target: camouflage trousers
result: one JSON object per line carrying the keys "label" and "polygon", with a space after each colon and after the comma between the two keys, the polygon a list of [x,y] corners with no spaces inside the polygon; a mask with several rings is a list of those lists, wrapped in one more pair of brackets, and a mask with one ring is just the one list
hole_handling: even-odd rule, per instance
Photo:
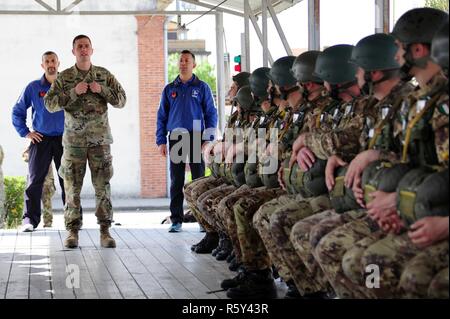
{"label": "camouflage trousers", "polygon": [[429,286],[428,291],[428,296],[429,298],[438,299],[449,299],[449,267],[446,267],[437,273],[432,280]]}
{"label": "camouflage trousers", "polygon": [[253,226],[258,233],[262,241],[273,264],[277,270],[281,278],[286,282],[293,279],[288,267],[280,256],[279,250],[284,249],[279,243],[272,238],[270,231],[270,218],[280,207],[297,200],[295,199],[301,195],[281,195],[281,196],[273,199],[267,202],[260,207],[253,217]]}
{"label": "camouflage trousers", "polygon": [[62,159],[59,174],[64,180],[66,195],[66,203],[64,209],[65,225],[67,230],[74,229],[80,229],[82,223],[82,219],[80,211],[80,195],[86,170],[86,165],[88,161],[91,174],[91,179],[95,190],[96,208],[95,214],[97,218],[98,223],[102,225],[110,225],[113,217],[113,213],[111,201],[110,180],[113,175],[112,157],[110,151],[110,145],[103,145],[92,147],[73,147],[65,145]]}
{"label": "camouflage trousers", "polygon": [[247,270],[260,270],[270,268],[272,263],[263,242],[255,228],[253,226],[253,217],[261,205],[279,196],[286,194],[286,192],[280,188],[269,189],[265,187],[254,188],[249,195],[238,200],[233,207],[237,230],[237,235],[242,254],[242,263]]}
{"label": "camouflage trousers", "polygon": [[[336,219],[340,218],[343,225],[337,227],[321,237],[314,250],[313,247],[313,254],[338,297],[343,298],[364,298],[370,296],[370,291],[366,291],[364,287],[356,286],[349,279],[346,275],[344,269],[348,272],[349,269],[358,268],[358,275],[365,279],[365,271],[360,273],[356,260],[352,257],[357,256],[358,250],[364,247],[374,241],[384,236],[384,234],[379,228],[376,222],[372,221],[366,214],[364,210],[353,210],[331,218]],[[354,266],[351,262],[355,262]]]}
{"label": "camouflage trousers", "polygon": [[207,191],[198,197],[197,202],[197,206],[198,210],[202,216],[216,231],[221,232],[226,232],[227,228],[222,220],[218,218],[216,211],[218,207],[219,203],[222,199],[236,190],[235,186],[227,184],[223,184],[215,188]]}
{"label": "camouflage trousers", "polygon": [[270,237],[272,254],[277,256],[276,258],[287,267],[297,288],[302,295],[324,290],[324,286],[320,278],[318,271],[312,272],[306,267],[305,260],[296,252],[295,247],[290,239],[290,235],[292,231],[292,227],[299,221],[307,217],[326,209],[330,208],[330,202],[327,195],[317,196],[319,197],[305,198],[290,198],[287,203],[278,208],[271,216],[269,222]]}
{"label": "camouflage trousers", "polygon": [[4,205],[5,203],[5,197],[4,180],[2,166],[4,155],[2,148],[0,144],[0,229],[4,228],[3,227],[6,222],[6,214]]}
{"label": "camouflage trousers", "polygon": [[52,207],[52,198],[56,190],[54,182],[53,167],[50,165],[48,173],[44,181],[42,193],[42,197],[41,198],[43,207],[42,211],[44,223],[44,227],[51,227],[53,218]]}
{"label": "camouflage trousers", "polygon": [[[416,297],[428,295],[429,286],[432,285],[433,278],[443,269],[447,267],[449,262],[448,255],[449,244],[447,240],[423,249],[416,247],[410,240],[406,232],[400,235],[389,234],[382,239],[377,241],[368,247],[363,253],[361,259],[361,268],[365,270],[367,266],[376,265],[379,269],[380,276],[379,280],[380,286],[378,289],[372,289],[375,296],[379,298],[410,297]],[[438,295],[443,293],[437,292]]]}
{"label": "camouflage trousers", "polygon": [[196,205],[198,197],[202,194],[208,190],[216,187],[223,184],[222,179],[217,179],[212,176],[207,177],[202,177],[191,182],[185,185],[184,190],[185,198],[189,206],[192,213],[196,219],[199,224],[204,228],[207,233],[216,232],[216,229],[205,220],[202,215],[199,211]]}
{"label": "camouflage trousers", "polygon": [[234,212],[233,208],[237,201],[244,197],[249,196],[253,190],[248,185],[243,185],[230,194],[226,196],[220,201],[216,210],[216,217],[220,219],[232,244],[234,254],[236,259],[239,264],[242,259],[242,254],[237,232],[237,227],[235,219]]}

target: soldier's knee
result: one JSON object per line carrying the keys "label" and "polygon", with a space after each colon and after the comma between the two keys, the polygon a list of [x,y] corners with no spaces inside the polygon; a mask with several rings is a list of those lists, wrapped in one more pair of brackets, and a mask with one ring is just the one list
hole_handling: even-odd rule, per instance
{"label": "soldier's knee", "polygon": [[361,260],[362,254],[364,250],[358,247],[354,247],[346,251],[342,259],[342,269],[345,276],[351,281],[355,284],[361,285],[363,283],[361,273],[362,275],[361,266]]}
{"label": "soldier's knee", "polygon": [[407,295],[417,297],[424,298],[426,297],[428,288],[432,280],[432,276],[425,265],[420,265],[416,264],[406,266],[401,275],[399,283],[399,290]]}

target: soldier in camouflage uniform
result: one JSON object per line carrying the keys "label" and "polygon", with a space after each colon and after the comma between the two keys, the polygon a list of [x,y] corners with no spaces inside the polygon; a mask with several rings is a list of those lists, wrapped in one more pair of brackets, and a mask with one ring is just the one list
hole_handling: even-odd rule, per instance
{"label": "soldier in camouflage uniform", "polygon": [[[269,74],[271,80],[280,94],[280,98],[286,106],[278,109],[275,119],[267,128],[276,130],[275,132],[267,131],[265,140],[270,143],[266,148],[258,152],[258,172],[260,180],[264,186],[253,189],[247,196],[240,198],[233,206],[234,216],[238,241],[242,251],[242,260],[245,271],[235,278],[223,282],[223,287],[227,282],[233,285],[227,285],[229,289],[227,295],[232,298],[257,298],[258,296],[269,297],[275,294],[274,286],[271,269],[271,261],[257,232],[253,227],[252,219],[259,206],[270,200],[286,193],[279,185],[277,176],[280,160],[286,148],[282,144],[278,150],[279,142],[285,137],[293,123],[294,114],[298,112],[303,100],[302,94],[290,70],[296,57],[288,56],[275,61]],[[271,137],[274,133],[278,134],[275,142]]]}
{"label": "soldier in camouflage uniform", "polygon": [[4,155],[2,148],[0,144],[0,228],[1,230],[4,226],[6,222],[6,215],[4,206],[5,200],[4,180],[2,166]]}
{"label": "soldier in camouflage uniform", "polygon": [[[437,165],[439,157],[441,167],[448,167],[448,134],[445,138],[445,129],[448,133],[448,112],[445,115],[445,105],[448,105],[448,96],[445,90],[447,84],[436,64],[429,61],[429,51],[424,50],[421,56],[413,57],[409,51],[412,46],[427,47],[422,43],[430,43],[435,30],[448,18],[447,14],[436,9],[413,9],[401,17],[394,28],[393,34],[397,39],[399,48],[396,57],[400,63],[406,61],[402,68],[407,74],[414,75],[420,86],[404,99],[393,118],[393,135],[381,138],[394,139],[389,148],[380,150],[375,159],[388,160],[394,168],[402,167],[396,163],[406,163],[407,170],[419,166],[423,167],[412,170],[398,183],[401,177],[395,179],[392,169],[387,179],[390,184],[398,185],[398,189],[384,190],[379,189],[368,198],[366,185],[365,198],[369,217],[337,228],[321,239],[315,250],[317,259],[326,273],[335,278],[335,283],[346,291],[344,297],[376,297],[411,296],[412,285],[403,283],[412,278],[421,284],[424,295],[435,273],[448,265],[448,241],[439,243],[426,250],[435,258],[424,257],[427,253],[410,260],[422,250],[416,246],[423,245],[424,231],[429,227],[446,227],[448,236],[448,218],[436,222],[437,217],[421,219],[417,216],[410,216],[409,201],[402,195],[406,191],[413,196],[422,187],[421,195],[432,189],[439,193],[443,190],[448,191],[448,171],[432,174],[420,186],[417,177],[423,178],[430,172],[426,167]],[[365,286],[365,267],[376,264],[381,270],[380,289],[370,289]],[[447,202],[436,204],[434,199],[429,199],[431,207],[421,217],[429,215],[448,215],[448,198],[442,194],[439,199]],[[433,260],[435,267],[427,269],[432,272],[422,272],[423,267],[415,267],[424,259]],[[412,229],[409,233],[405,233],[397,211]],[[444,239],[442,232],[436,232],[428,245]],[[370,219],[374,219],[383,230],[397,233],[404,232],[400,235],[382,233]],[[438,152],[436,157],[436,150],[443,149],[446,144],[447,152]],[[402,281],[399,287],[400,275],[404,269]],[[362,233],[356,230],[366,228]],[[408,277],[408,270],[414,275]],[[336,245],[341,248],[336,252]],[[433,139],[437,145],[434,149]],[[342,271],[346,277],[341,277]]]}
{"label": "soldier in camouflage uniform", "polygon": [[[291,202],[295,203],[303,198],[302,194],[298,193],[297,189],[301,188],[294,177],[295,173],[288,166],[294,140],[302,133],[314,131],[319,129],[327,124],[320,121],[321,114],[337,105],[337,101],[330,98],[328,95],[321,79],[312,75],[319,51],[308,51],[296,58],[292,67],[292,71],[296,79],[298,84],[302,87],[304,99],[299,108],[294,114],[291,126],[287,133],[283,136],[281,146],[284,150],[281,158],[282,164],[279,169],[278,178],[279,183],[289,194],[278,197],[262,205],[253,217],[253,225],[261,238],[273,264],[274,264],[280,275],[287,284],[288,288],[285,298],[296,298],[301,296],[295,283],[296,281],[304,293],[311,284],[308,280],[293,279],[289,269],[303,269],[298,272],[304,273],[307,271],[301,261],[296,255],[292,247],[281,241],[279,242],[272,239],[269,229],[269,221],[271,216],[280,206],[284,206]],[[291,263],[291,267],[287,267],[283,257],[288,255]],[[283,250],[283,256],[281,256],[281,250]]]}
{"label": "soldier in camouflage uniform", "polygon": [[[383,34],[376,34],[362,39],[352,51],[352,62],[358,66],[358,75],[359,85],[371,92],[378,102],[373,108],[376,112],[373,116],[366,118],[370,121],[368,134],[362,134],[361,151],[367,148],[378,149],[382,146],[379,137],[381,127],[386,130],[386,123],[389,112],[392,108],[397,108],[403,96],[412,90],[412,86],[401,80],[399,71],[400,67],[394,58],[397,49],[393,37]],[[303,220],[294,226],[291,236],[298,253],[308,260],[308,266],[314,269],[319,268],[313,256],[313,252],[316,245],[325,234],[333,229],[346,223],[351,223],[348,228],[352,230],[353,236],[363,236],[379,229],[374,222],[366,225],[366,220],[359,220],[366,215],[364,210],[360,209],[351,189],[345,188],[344,179],[348,167],[338,168],[347,164],[339,157],[333,156],[328,160],[326,176],[331,202],[334,209],[323,213],[330,215],[326,218],[321,218],[320,214]],[[332,260],[328,259],[327,270],[328,278],[336,293],[342,298],[345,293],[336,286],[336,275],[330,274],[330,270],[334,265],[339,268],[342,255],[345,251],[345,246],[349,237],[341,236],[333,242],[328,242],[334,247],[330,252],[330,258],[337,258]],[[360,168],[366,162],[361,162],[360,158],[366,154],[370,154],[377,151],[370,150],[362,153],[352,160],[349,171],[356,167]]]}
{"label": "soldier in camouflage uniform", "polygon": [[246,93],[248,102],[252,104],[257,116],[250,120],[247,127],[248,131],[244,133],[244,138],[242,142],[237,144],[227,155],[227,162],[225,166],[225,174],[229,180],[237,189],[220,199],[213,216],[226,230],[229,238],[228,248],[233,251],[227,259],[230,263],[229,269],[235,271],[239,269],[241,265],[242,254],[237,235],[237,229],[234,217],[233,206],[241,197],[249,195],[253,188],[260,186],[259,179],[254,178],[247,167],[249,155],[253,154],[255,145],[251,141],[252,138],[257,136],[252,134],[260,128],[265,128],[270,124],[274,114],[276,114],[277,107],[274,102],[279,100],[274,93],[269,97],[269,68],[262,67],[254,70],[249,79],[250,85],[250,91]]}
{"label": "soldier in camouflage uniform", "polygon": [[[321,129],[301,134],[295,141],[291,158],[291,164],[299,157],[299,164],[303,174],[310,174],[313,183],[305,183],[298,188],[302,196],[279,207],[272,214],[269,220],[270,241],[284,248],[274,251],[288,268],[295,284],[302,295],[310,297],[322,297],[326,293],[327,285],[318,267],[307,267],[309,260],[303,257],[300,261],[292,257],[294,248],[290,242],[290,232],[296,222],[312,215],[316,218],[329,216],[329,212],[319,216],[314,215],[331,207],[325,183],[325,160],[334,155],[349,157],[357,152],[361,137],[367,131],[365,120],[372,111],[370,101],[360,95],[360,90],[355,79],[356,67],[348,63],[353,46],[345,45],[336,45],[319,54],[316,62],[314,75],[324,80],[325,84],[331,95],[343,100],[338,107],[334,107],[331,127],[324,125]],[[328,113],[322,113],[317,120],[326,118]],[[307,156],[306,161],[301,158]],[[299,268],[300,263],[305,266]]]}
{"label": "soldier in camouflage uniform", "polygon": [[[44,181],[41,200],[42,200],[42,214],[44,223],[43,227],[52,227],[53,216],[52,209],[52,198],[56,190],[54,183],[54,178],[52,165],[50,165],[49,169]],[[22,154],[22,159],[27,163],[29,159],[29,147]]]}
{"label": "soldier in camouflage uniform", "polygon": [[[204,148],[203,155],[205,162],[209,167],[212,173],[211,176],[197,179],[185,185],[184,192],[186,200],[193,214],[200,225],[206,232],[205,237],[198,243],[191,246],[191,250],[200,253],[210,253],[217,245],[218,240],[217,235],[217,229],[216,229],[206,221],[198,211],[196,204],[198,197],[206,191],[222,185],[224,182],[219,176],[217,165],[213,160],[213,155],[221,151],[224,144],[225,135],[221,141],[217,140]],[[235,97],[240,88],[249,84],[248,78],[249,80],[250,73],[246,72],[240,72],[232,77],[232,83],[229,91],[228,96],[234,107],[236,102],[234,100]],[[226,128],[233,128],[242,115],[240,111],[236,110],[230,115]],[[223,241],[226,240],[225,234],[220,234],[219,247],[223,246]]]}
{"label": "soldier in camouflage uniform", "polygon": [[100,225],[100,242],[102,247],[113,248],[117,245],[109,232],[113,214],[111,201],[110,180],[113,175],[112,157],[110,150],[110,145],[113,141],[108,121],[107,108],[108,103],[117,108],[123,108],[126,101],[126,95],[120,84],[110,72],[104,68],[92,65],[90,59],[93,52],[90,39],[84,35],[80,35],[74,38],[72,51],[76,58],[76,65],[60,73],[45,97],[46,107],[51,113],[63,108],[65,116],[65,128],[63,138],[64,152],[61,166],[58,173],[63,177],[66,188],[66,203],[64,209],[65,225],[69,233],[64,243],[66,247],[73,248],[78,246],[78,232],[81,226],[80,201],[80,195],[87,162],[89,162],[96,199],[96,214],[97,220]]}

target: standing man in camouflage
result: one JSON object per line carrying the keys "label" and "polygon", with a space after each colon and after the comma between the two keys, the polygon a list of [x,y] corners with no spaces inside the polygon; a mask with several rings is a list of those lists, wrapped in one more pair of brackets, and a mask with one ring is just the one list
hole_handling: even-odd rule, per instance
{"label": "standing man in camouflage", "polygon": [[110,180],[113,174],[112,158],[109,145],[113,142],[108,120],[107,107],[108,103],[117,108],[123,108],[126,102],[126,94],[119,82],[107,69],[92,65],[91,58],[93,51],[90,39],[85,35],[79,35],[74,38],[72,52],[76,58],[76,64],[60,73],[45,97],[46,108],[52,113],[63,108],[65,115],[65,128],[63,137],[64,153],[59,173],[64,179],[66,187],[66,202],[64,210],[66,228],[69,232],[64,244],[69,248],[74,248],[78,246],[78,233],[82,222],[80,210],[80,193],[88,161],[91,172],[91,176],[95,191],[96,201],[96,214],[97,220],[100,225],[100,238],[101,246],[107,248],[113,248],[117,245],[109,232],[113,215],[110,195]]}
{"label": "standing man in camouflage", "polygon": [[[30,140],[29,151],[28,174],[29,178],[25,192],[25,210],[22,223],[21,231],[26,232],[32,232],[39,225],[41,218],[41,198],[45,177],[48,173],[48,169],[52,161],[56,163],[57,170],[60,166],[63,151],[62,138],[64,127],[64,114],[62,111],[52,114],[45,108],[44,101],[44,96],[56,79],[58,74],[59,61],[57,55],[51,51],[47,51],[42,56],[42,61],[41,66],[45,72],[41,79],[36,80],[27,85],[14,106],[12,110],[12,124],[20,136]],[[32,132],[27,125],[27,110],[31,107],[32,121]],[[64,186],[62,177],[59,181],[62,191],[62,200],[64,204],[65,199]]]}

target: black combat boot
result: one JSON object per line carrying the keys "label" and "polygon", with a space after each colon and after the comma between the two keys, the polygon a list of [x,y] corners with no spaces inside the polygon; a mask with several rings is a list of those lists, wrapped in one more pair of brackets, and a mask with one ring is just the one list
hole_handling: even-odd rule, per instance
{"label": "black combat boot", "polygon": [[235,257],[234,249],[229,256],[228,256],[226,260],[228,264],[229,263],[232,262],[232,261]]}
{"label": "black combat boot", "polygon": [[230,271],[238,271],[238,270],[242,265],[242,264],[235,256],[232,261],[230,263],[229,267],[228,267]]}
{"label": "black combat boot", "polygon": [[223,232],[219,233],[219,242],[218,246],[214,249],[213,250],[211,254],[215,258],[218,253],[218,252],[222,250],[223,246],[223,243],[224,239],[226,236]]}
{"label": "black combat boot", "polygon": [[230,279],[226,279],[222,281],[221,286],[222,289],[226,289],[234,288],[238,286],[245,281],[247,273],[245,269],[243,268],[241,268],[237,276],[234,277]]}
{"label": "black combat boot", "polygon": [[284,299],[299,299],[302,297],[295,284],[293,280],[291,279],[286,282],[288,288],[285,296]]}
{"label": "black combat boot", "polygon": [[226,260],[228,256],[232,253],[233,249],[230,239],[227,237],[223,239],[222,249],[217,253],[216,258],[216,260],[220,261],[222,260]]}
{"label": "black combat boot", "polygon": [[211,253],[212,250],[217,246],[219,241],[219,237],[217,233],[215,232],[210,232],[205,235],[205,239],[206,240],[201,243],[195,248],[195,252],[199,254],[204,254]]}
{"label": "black combat boot", "polygon": [[256,271],[248,272],[244,281],[238,286],[234,288],[230,288],[227,292],[227,296],[232,299],[255,299],[272,298],[276,298],[277,294],[277,289],[272,274],[271,269],[265,269]]}
{"label": "black combat boot", "polygon": [[192,245],[191,247],[191,251],[195,251],[196,248],[206,240],[207,240],[208,236],[208,233],[206,233],[204,237],[200,240],[201,241],[197,243]]}

